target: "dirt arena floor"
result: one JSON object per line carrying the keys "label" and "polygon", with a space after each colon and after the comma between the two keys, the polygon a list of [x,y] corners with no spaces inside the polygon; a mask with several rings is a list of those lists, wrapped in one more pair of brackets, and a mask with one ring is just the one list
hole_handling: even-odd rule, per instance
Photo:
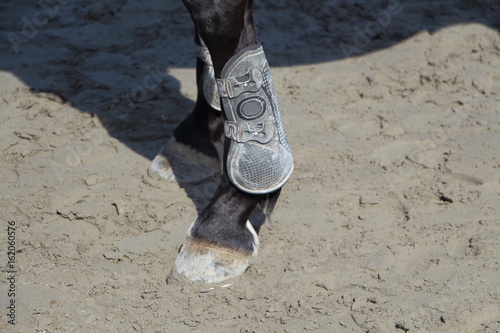
{"label": "dirt arena floor", "polygon": [[[148,176],[149,163],[193,106],[196,94],[193,26],[181,1],[139,0],[49,0],[35,1],[19,0],[0,3],[0,262],[2,269],[0,284],[0,332],[402,332],[500,332],[500,4],[491,0],[390,1],[372,0],[256,0],[255,11],[259,35],[268,56],[295,158],[296,171],[284,190],[272,219],[262,226],[260,256],[237,284],[205,293],[188,286],[165,282],[189,226],[215,190],[216,176],[209,173],[203,182],[169,182]],[[193,171],[179,170],[179,178]]]}

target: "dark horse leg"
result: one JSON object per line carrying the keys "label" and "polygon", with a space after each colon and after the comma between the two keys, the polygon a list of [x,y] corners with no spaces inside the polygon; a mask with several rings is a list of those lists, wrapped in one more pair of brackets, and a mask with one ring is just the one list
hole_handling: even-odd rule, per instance
{"label": "dark horse leg", "polygon": [[[183,0],[195,24],[198,42],[205,47],[211,57],[200,55],[197,66],[198,98],[194,111],[177,129],[174,134],[176,140],[192,147],[208,156],[217,157],[217,147],[223,141],[223,171],[220,183],[211,201],[188,230],[187,240],[179,252],[174,268],[178,274],[190,280],[208,283],[217,283],[238,275],[246,270],[257,253],[258,237],[248,218],[258,204],[274,206],[281,188],[291,175],[293,164],[269,70],[262,48],[258,42],[253,20],[252,0]],[[220,100],[222,112],[216,110],[219,106],[206,94],[206,68],[212,66]]]}
{"label": "dark horse leg", "polygon": [[213,65],[206,46],[201,47],[199,38],[197,35],[196,42],[200,45],[196,72],[198,91],[196,103],[194,109],[189,116],[180,123],[175,130],[174,134],[157,155],[153,161],[150,170],[153,174],[170,181],[177,181],[181,183],[198,183],[207,178],[212,178],[216,173],[220,173],[220,164],[223,157],[223,143],[224,139],[223,126],[223,121],[221,114],[220,99],[216,90]]}

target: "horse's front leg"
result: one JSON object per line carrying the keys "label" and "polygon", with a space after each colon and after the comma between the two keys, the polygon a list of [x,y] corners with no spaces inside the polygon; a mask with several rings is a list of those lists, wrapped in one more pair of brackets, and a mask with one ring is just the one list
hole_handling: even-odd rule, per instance
{"label": "horse's front leg", "polygon": [[246,270],[257,253],[258,237],[248,218],[257,205],[277,198],[280,189],[291,175],[293,168],[292,154],[284,130],[280,111],[267,61],[261,46],[258,42],[253,21],[252,0],[230,0],[224,1],[202,0],[183,0],[192,17],[198,34],[210,53],[221,103],[225,137],[223,163],[223,173],[220,184],[212,200],[189,229],[186,242],[180,250],[175,265],[176,272],[194,282],[217,283],[242,273]]}

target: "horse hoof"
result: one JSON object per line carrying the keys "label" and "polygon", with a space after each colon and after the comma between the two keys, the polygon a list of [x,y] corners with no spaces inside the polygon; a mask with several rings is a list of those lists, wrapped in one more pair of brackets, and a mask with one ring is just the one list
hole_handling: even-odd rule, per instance
{"label": "horse hoof", "polygon": [[[185,243],[181,248],[179,252],[173,268],[173,273],[178,280],[186,280],[189,282],[199,283],[206,286],[213,285],[218,285],[222,287],[230,285],[229,280],[242,274],[247,270],[255,256],[255,253],[244,252],[217,245],[188,237]],[[214,288],[206,287],[206,291]]]}
{"label": "horse hoof", "polygon": [[207,156],[190,147],[178,142],[173,136],[162,148],[153,161],[147,173],[153,177],[158,177],[170,181],[175,181],[179,183],[198,183],[214,177],[220,173],[221,165],[217,159]]}

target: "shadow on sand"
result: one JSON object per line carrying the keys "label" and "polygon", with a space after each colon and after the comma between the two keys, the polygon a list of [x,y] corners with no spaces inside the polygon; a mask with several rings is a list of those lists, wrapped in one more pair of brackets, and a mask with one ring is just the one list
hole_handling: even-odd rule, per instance
{"label": "shadow on sand", "polygon": [[[180,78],[190,73],[194,84],[195,49],[192,23],[181,1],[133,0],[90,1],[51,0],[36,2],[23,0],[0,4],[0,27],[2,31],[0,69],[16,75],[36,92],[52,93],[79,110],[96,115],[105,126],[110,136],[119,140],[135,152],[151,160],[172,134],[177,124],[188,115],[194,105],[194,92],[187,96],[182,90]],[[276,1],[256,1],[255,8],[259,35],[271,66],[290,66],[326,62],[363,55],[398,43],[423,30],[432,33],[453,24],[480,23],[499,30],[500,5],[493,5],[491,1],[402,1],[344,0]],[[215,176],[202,184],[186,184],[184,188],[200,210],[205,205],[218,184]],[[190,172],[183,169],[174,172]]]}

